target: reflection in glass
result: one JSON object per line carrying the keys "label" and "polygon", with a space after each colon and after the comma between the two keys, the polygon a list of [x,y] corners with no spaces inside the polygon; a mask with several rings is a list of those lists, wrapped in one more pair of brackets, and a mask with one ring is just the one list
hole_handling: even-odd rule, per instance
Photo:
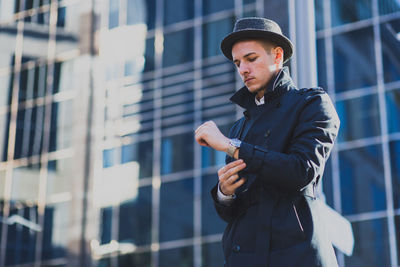
{"label": "reflection in glass", "polygon": [[50,140],[50,151],[60,150],[68,148],[72,146],[72,132],[74,124],[74,115],[73,100],[68,100],[70,101],[66,101],[55,103],[53,103],[51,117]]}
{"label": "reflection in glass", "polygon": [[119,3],[121,1],[109,0],[109,5],[108,24],[108,28],[111,29],[117,27],[119,24],[119,8],[120,10]]}
{"label": "reflection in glass", "polygon": [[[3,73],[5,74],[0,74],[0,107],[7,106],[5,105],[9,104],[9,100],[11,96],[9,94],[11,90],[9,90],[11,82],[13,82],[9,79],[11,78],[9,74]],[[0,59],[1,57],[1,51],[0,53]]]}
{"label": "reflection in glass", "polygon": [[144,71],[144,72],[151,71],[155,70],[154,69],[155,63],[155,49],[154,45],[155,39],[153,38],[150,38],[146,39],[145,60]]}
{"label": "reflection in glass", "polygon": [[343,24],[354,22],[361,20],[370,18],[372,15],[372,5],[371,0],[355,0],[351,1],[341,0],[331,0],[331,6],[332,26],[337,26]]}
{"label": "reflection in glass", "polygon": [[399,1],[395,0],[379,0],[378,2],[379,10],[379,14],[382,15],[393,13],[400,11],[400,5]]}
{"label": "reflection in glass", "polygon": [[385,189],[382,153],[380,144],[354,149],[342,151],[339,154],[340,176],[342,207],[342,212],[346,215],[358,213],[384,210],[386,208],[385,195]]}
{"label": "reflection in glass", "polygon": [[210,193],[211,189],[218,183],[218,174],[212,174],[208,175],[202,177],[202,206],[201,204],[202,210],[202,235],[207,235],[218,234],[223,233],[226,224],[218,215],[215,209],[213,200]]}
{"label": "reflection in glass", "polygon": [[151,195],[153,189],[149,186],[145,187],[139,187],[138,191],[138,195],[134,198],[126,201],[120,204],[119,215],[119,231],[118,242],[125,242],[134,244],[135,246],[140,245],[149,245],[151,242],[151,233],[152,195]]}
{"label": "reflection in glass", "polygon": [[397,248],[398,262],[400,262],[400,245],[399,247],[400,241],[400,216],[395,216],[395,228],[396,226],[395,230],[397,243]]}
{"label": "reflection in glass", "polygon": [[220,48],[220,41],[232,30],[233,26],[233,19],[234,18],[230,17],[225,19],[211,22],[203,25],[203,31],[203,58],[211,57],[212,56],[221,55]]}
{"label": "reflection in glass", "polygon": [[163,67],[167,67],[188,62],[193,61],[194,49],[193,30],[192,28],[189,29],[165,34],[164,39]]}
{"label": "reflection in glass", "polygon": [[60,203],[45,207],[44,221],[43,234],[42,257],[43,260],[46,260],[64,257],[66,256],[69,237],[68,229],[70,228],[69,217],[69,213],[70,203]]}
{"label": "reflection in glass", "polygon": [[234,7],[234,2],[236,1],[226,0],[217,0],[219,1],[211,0],[204,0],[203,3],[203,14],[206,15],[217,12],[225,10],[233,9]]}
{"label": "reflection in glass", "polygon": [[112,238],[112,219],[113,211],[112,207],[105,207],[107,208],[102,208],[100,212],[100,231],[99,229],[100,235],[100,244],[107,244],[111,242]]}
{"label": "reflection in glass", "polygon": [[156,4],[156,0],[146,0],[145,2],[147,14],[146,19],[147,17],[147,28],[150,30],[155,28],[155,20]]}
{"label": "reflection in glass", "polygon": [[334,62],[335,80],[336,92],[341,92],[364,87],[371,86],[376,84],[376,68],[375,66],[373,28],[370,27],[353,31],[337,35],[333,37],[334,56],[333,54]]}
{"label": "reflection in glass", "polygon": [[375,220],[356,222],[352,223],[353,232],[355,241],[355,245],[353,255],[345,258],[345,262],[346,266],[361,266],[365,267],[386,266],[390,266],[390,252],[388,238],[387,219],[377,219]]}
{"label": "reflection in glass", "polygon": [[164,2],[164,24],[167,25],[177,22],[183,21],[185,20],[192,19],[194,14],[194,1],[180,0],[169,0]]}
{"label": "reflection in glass", "polygon": [[377,136],[381,133],[380,126],[378,99],[377,95],[374,94],[352,99],[339,101],[336,103],[336,107],[341,123],[341,127],[339,133],[339,141],[349,141],[362,138]]}
{"label": "reflection in glass", "polygon": [[103,150],[103,168],[106,168],[111,167],[116,164],[115,155],[115,148],[110,148],[112,149],[107,149]]}
{"label": "reflection in glass", "polygon": [[[175,240],[194,237],[193,236],[193,179],[186,179],[172,182],[162,183],[160,195],[160,242]],[[172,264],[167,266],[177,266]]]}
{"label": "reflection in glass", "polygon": [[324,13],[323,6],[323,1],[325,0],[314,0],[315,16],[316,31],[324,29],[324,22],[323,11]]}
{"label": "reflection in glass", "polygon": [[388,129],[390,133],[396,132],[400,132],[400,123],[399,125],[400,119],[400,89],[397,89],[392,91],[386,92],[385,96],[386,96],[387,117]]}
{"label": "reflection in glass", "polygon": [[179,247],[181,248],[177,248],[165,250],[160,250],[159,255],[159,267],[169,267],[173,266],[186,267],[190,267],[194,266],[193,257],[193,247]]}
{"label": "reflection in glass", "polygon": [[193,133],[187,133],[163,138],[162,142],[161,159],[161,173],[166,174],[185,170],[189,170],[193,168],[193,141],[194,143]]}
{"label": "reflection in glass", "polygon": [[202,249],[202,267],[219,267],[223,265],[224,259],[222,247],[221,242],[217,242],[213,243],[207,243],[203,244]]}
{"label": "reflection in glass", "polygon": [[126,0],[126,12],[127,20],[126,24],[129,25],[133,25],[141,23],[144,23],[146,20],[146,3],[145,5],[146,0]]}
{"label": "reflection in glass", "polygon": [[394,141],[389,143],[390,149],[391,170],[392,176],[392,184],[393,196],[394,206],[395,210],[400,208],[400,141]]}
{"label": "reflection in glass", "polygon": [[72,161],[72,158],[67,158],[65,159],[61,159],[57,160],[49,161],[48,166],[47,191],[47,197],[48,195],[47,202],[56,201],[60,198],[65,199],[65,198],[69,199],[71,196],[73,182],[72,178],[74,174],[74,169]]}
{"label": "reflection in glass", "polygon": [[381,36],[383,68],[384,70],[384,78],[385,82],[390,82],[400,80],[400,27],[400,19],[395,20],[384,23],[382,23],[380,27]]}

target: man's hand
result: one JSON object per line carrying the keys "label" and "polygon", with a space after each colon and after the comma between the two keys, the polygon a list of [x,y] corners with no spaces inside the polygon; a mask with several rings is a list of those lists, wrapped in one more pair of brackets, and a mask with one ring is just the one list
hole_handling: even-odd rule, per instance
{"label": "man's hand", "polygon": [[200,145],[210,147],[216,150],[226,152],[229,146],[229,138],[228,138],[221,133],[216,124],[212,121],[207,121],[197,128],[195,132],[195,139]]}
{"label": "man's hand", "polygon": [[234,161],[221,168],[218,172],[219,180],[219,185],[221,192],[225,195],[233,195],[238,187],[239,187],[244,184],[244,183],[246,179],[244,178],[239,178],[238,172],[244,169],[246,166],[242,159],[241,159]]}

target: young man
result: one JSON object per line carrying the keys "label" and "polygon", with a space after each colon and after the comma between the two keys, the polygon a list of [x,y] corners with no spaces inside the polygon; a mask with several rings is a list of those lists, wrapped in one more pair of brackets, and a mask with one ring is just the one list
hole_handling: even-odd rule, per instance
{"label": "young man", "polygon": [[231,101],[245,109],[243,117],[234,124],[229,134],[229,138],[223,135],[212,120],[203,124],[195,131],[195,139],[200,144],[227,153],[226,165],[218,171],[219,181],[211,192],[218,215],[228,223],[222,239],[226,267],[280,266],[337,266],[336,258],[330,241],[327,237],[319,210],[319,202],[315,194],[315,188],[321,177],[339,128],[339,119],[328,95],[321,89],[297,89],[291,79],[287,68],[281,66],[293,55],[293,46],[289,39],[282,35],[280,27],[273,21],[262,18],[244,18],[236,22],[233,32],[224,38],[221,44],[222,53],[234,63],[245,85],[231,97]]}

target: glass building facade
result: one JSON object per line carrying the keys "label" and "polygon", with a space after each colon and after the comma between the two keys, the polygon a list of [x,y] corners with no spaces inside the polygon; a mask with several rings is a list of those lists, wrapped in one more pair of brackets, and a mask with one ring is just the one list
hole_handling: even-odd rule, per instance
{"label": "glass building facade", "polygon": [[[209,191],[218,181],[216,172],[224,163],[225,154],[198,146],[193,139],[193,130],[204,121],[214,120],[225,134],[243,112],[227,100],[242,84],[233,67],[219,52],[219,41],[232,30],[235,19],[246,16],[263,16],[277,20],[286,36],[293,36],[293,15],[302,16],[293,7],[295,1],[247,0],[0,0],[0,266],[136,266],[166,267],[175,266],[214,267],[222,265],[223,259],[220,241],[225,224],[215,213]],[[323,188],[326,202],[351,222],[355,240],[354,254],[349,257],[336,250],[340,266],[399,266],[400,257],[400,2],[395,0],[314,0],[317,71],[318,85],[326,89],[335,103],[342,124],[337,144],[326,167]],[[299,69],[289,63],[295,78]]]}

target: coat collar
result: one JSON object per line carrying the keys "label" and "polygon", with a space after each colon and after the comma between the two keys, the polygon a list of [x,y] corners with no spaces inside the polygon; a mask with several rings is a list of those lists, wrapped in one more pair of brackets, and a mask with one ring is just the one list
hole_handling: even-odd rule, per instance
{"label": "coat collar", "polygon": [[[287,91],[288,89],[288,85],[293,83],[289,73],[288,67],[283,67],[280,71],[276,76],[275,79],[273,79],[268,83],[266,93],[264,94],[265,102],[268,102]],[[244,86],[235,93],[230,99],[233,102],[237,104],[243,108],[247,109],[256,105],[254,100],[256,94],[249,92],[248,87]]]}

